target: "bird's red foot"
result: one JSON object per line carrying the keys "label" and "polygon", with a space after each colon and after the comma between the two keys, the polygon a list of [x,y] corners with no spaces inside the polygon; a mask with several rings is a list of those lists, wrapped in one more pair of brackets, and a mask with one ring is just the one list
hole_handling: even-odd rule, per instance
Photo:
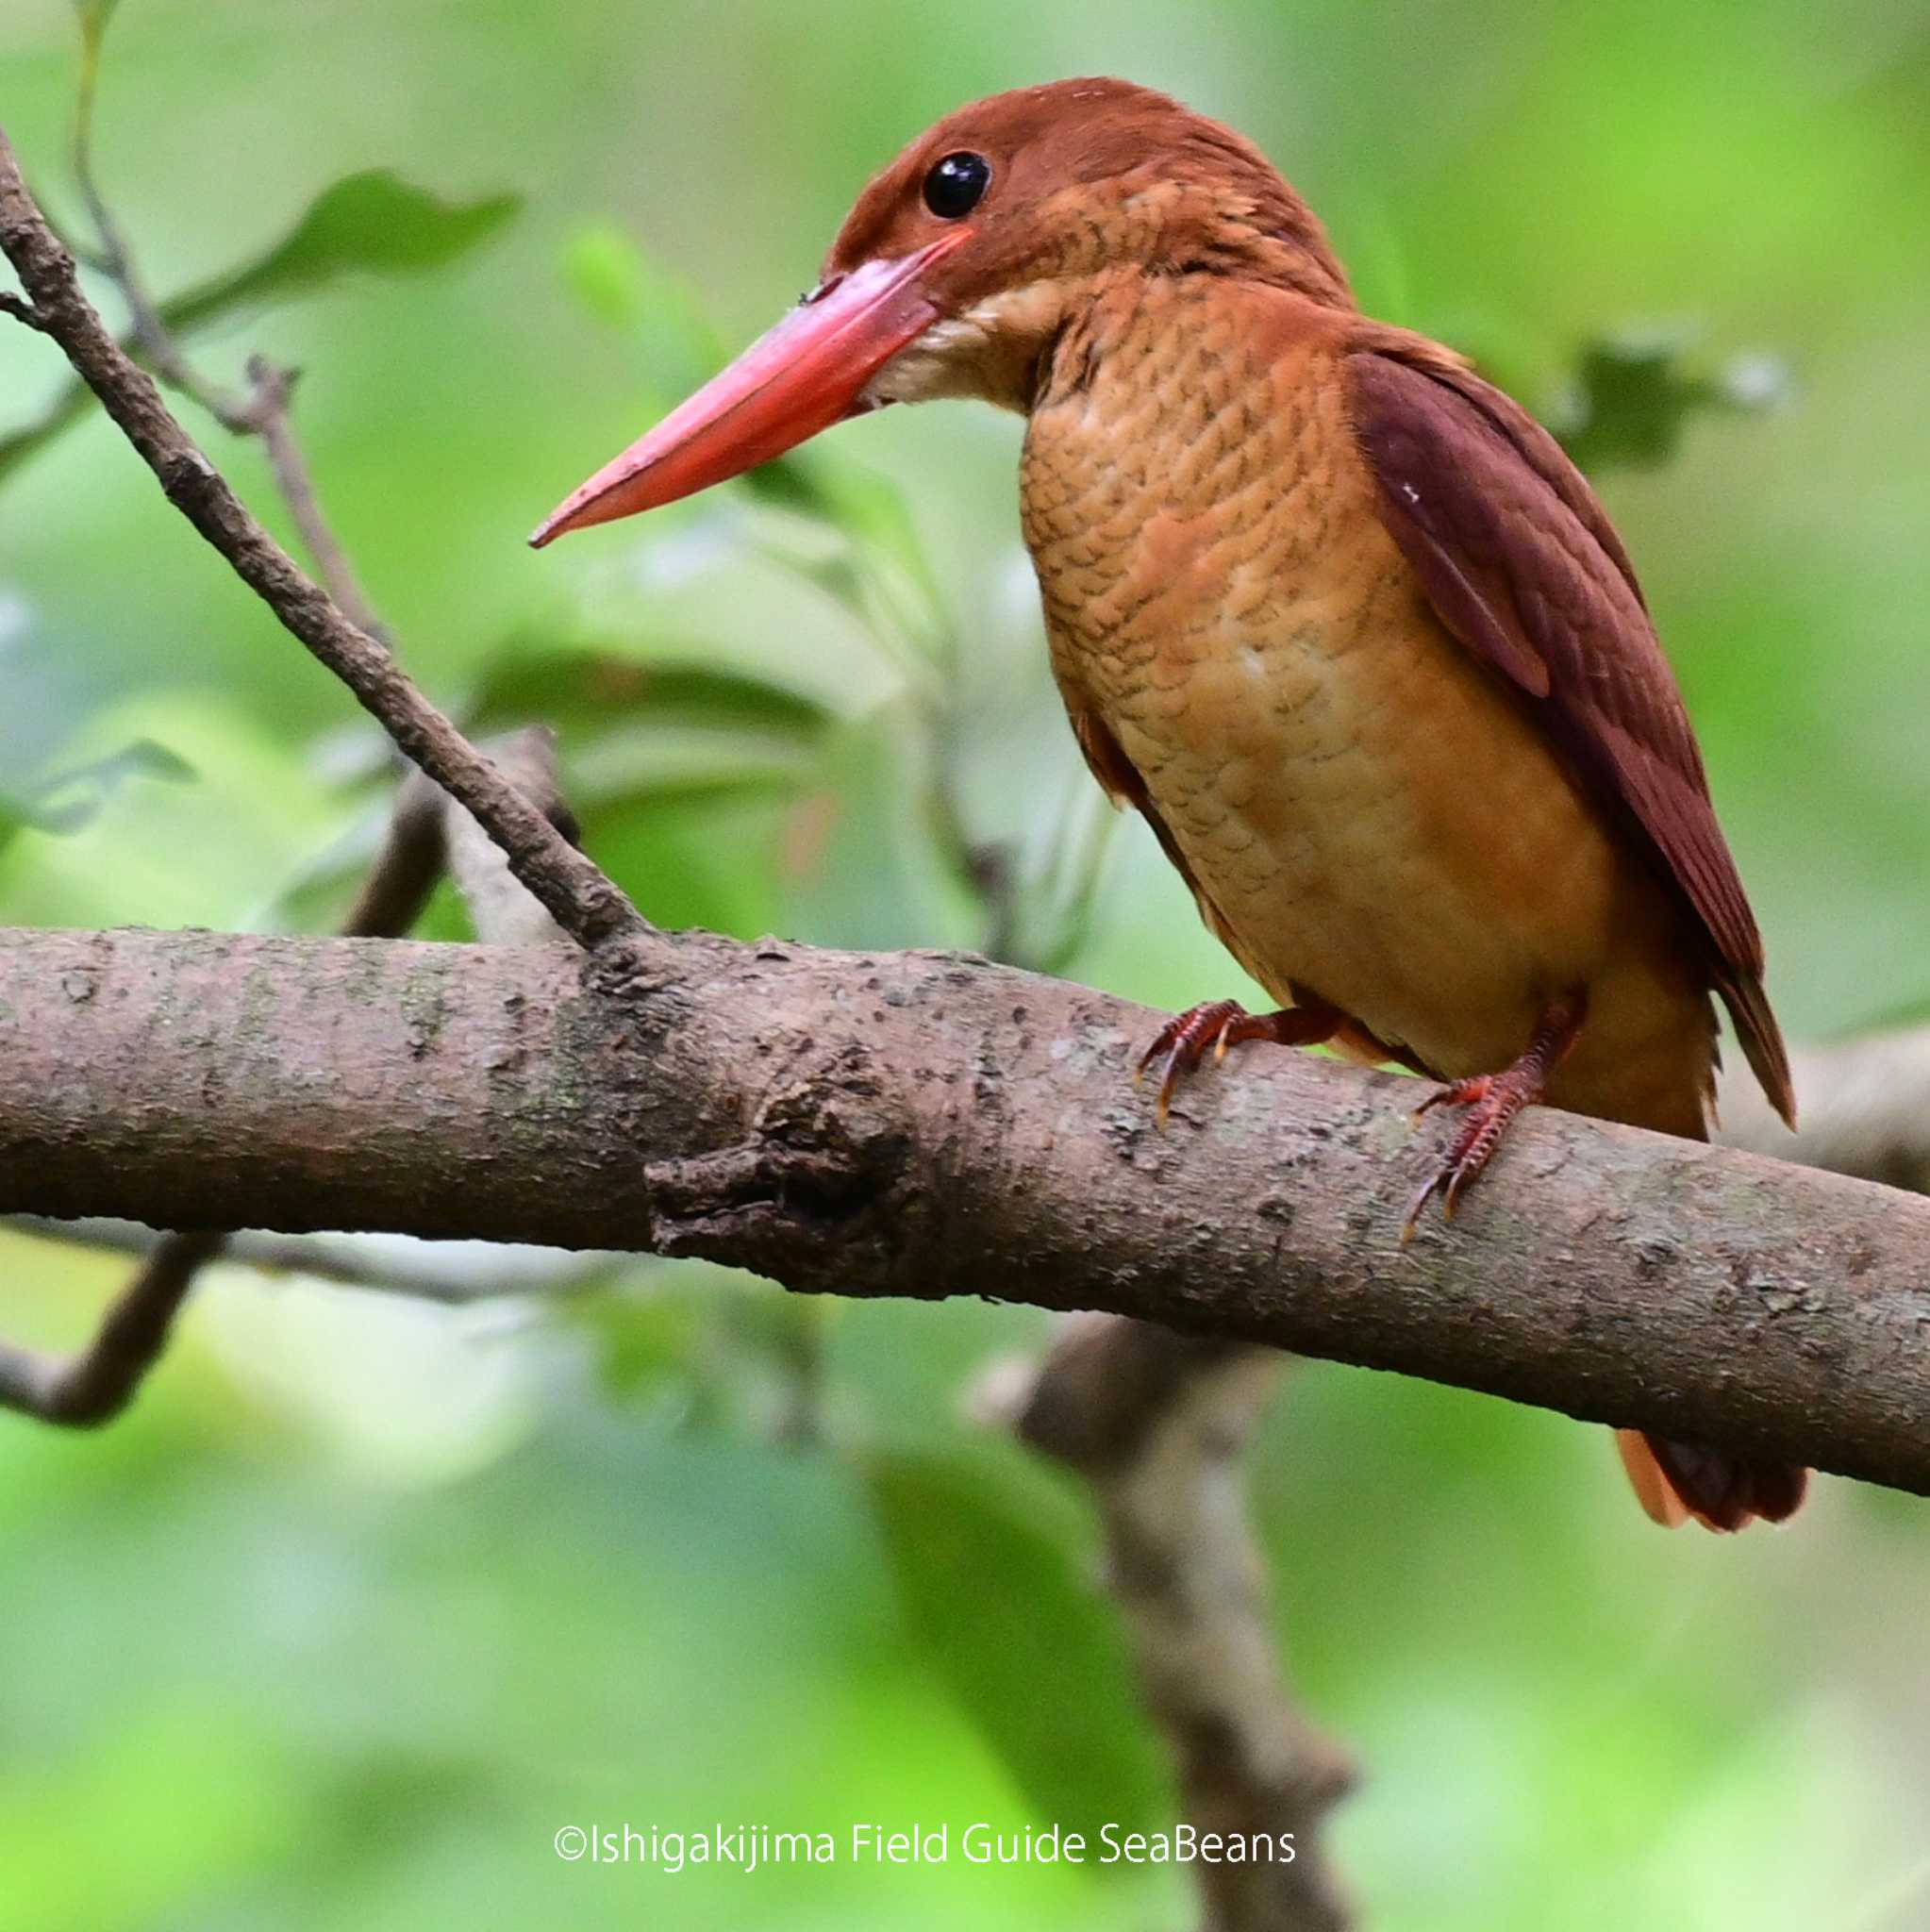
{"label": "bird's red foot", "polygon": [[1181,1080],[1197,1071],[1210,1047],[1216,1064],[1233,1045],[1259,1039],[1285,1045],[1317,1045],[1334,1037],[1344,1018],[1337,1009],[1314,1002],[1263,1015],[1249,1014],[1238,1002],[1223,1000],[1197,1005],[1166,1024],[1140,1060],[1134,1077],[1137,1086],[1156,1064],[1161,1069],[1156,1107],[1158,1124],[1163,1127],[1168,1118],[1172,1097]]}
{"label": "bird's red foot", "polygon": [[1486,1168],[1516,1116],[1526,1107],[1540,1100],[1553,1074],[1580,1035],[1586,1009],[1585,997],[1579,992],[1549,1005],[1525,1053],[1505,1071],[1456,1080],[1429,1096],[1415,1111],[1416,1122],[1435,1107],[1460,1107],[1468,1109],[1444,1156],[1410,1202],[1400,1237],[1404,1245],[1410,1240],[1428,1201],[1438,1193],[1441,1196],[1443,1218],[1452,1219],[1462,1195]]}

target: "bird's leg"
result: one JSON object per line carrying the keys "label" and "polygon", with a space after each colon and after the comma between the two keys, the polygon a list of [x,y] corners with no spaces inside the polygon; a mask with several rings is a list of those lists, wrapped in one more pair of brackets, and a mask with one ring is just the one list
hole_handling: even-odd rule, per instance
{"label": "bird's leg", "polygon": [[1430,1197],[1440,1193],[1444,1217],[1451,1219],[1461,1195],[1484,1170],[1518,1112],[1541,1099],[1550,1079],[1578,1039],[1586,1017],[1586,993],[1579,989],[1547,1005],[1526,1051],[1505,1071],[1456,1080],[1432,1093],[1415,1111],[1415,1120],[1436,1106],[1465,1107],[1469,1111],[1434,1173],[1413,1197],[1402,1231],[1403,1245],[1409,1240]]}
{"label": "bird's leg", "polygon": [[1264,1015],[1250,1014],[1236,1001],[1223,1000],[1197,1005],[1168,1022],[1140,1061],[1134,1079],[1137,1086],[1156,1064],[1161,1065],[1156,1113],[1162,1127],[1168,1117],[1172,1096],[1181,1079],[1198,1070],[1210,1045],[1216,1063],[1224,1058],[1229,1046],[1258,1039],[1284,1045],[1314,1045],[1331,1040],[1346,1021],[1343,1013],[1323,1002],[1311,1001]]}

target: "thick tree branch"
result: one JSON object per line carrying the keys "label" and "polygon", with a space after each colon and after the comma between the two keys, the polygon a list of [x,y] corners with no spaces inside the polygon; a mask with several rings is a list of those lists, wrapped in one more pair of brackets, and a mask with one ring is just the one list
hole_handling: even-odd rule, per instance
{"label": "thick tree branch", "polygon": [[[1805,1118],[1802,1133],[1792,1136],[1762,1100],[1746,1067],[1730,1070],[1723,1081],[1724,1143],[1918,1192],[1930,1192],[1930,1027],[1916,1026],[1793,1052]],[[224,1257],[268,1273],[294,1273],[376,1291],[460,1304],[495,1297],[570,1294],[610,1272],[624,1257],[597,1250],[565,1250],[377,1234],[291,1235],[244,1232],[228,1237]],[[157,1244],[153,1231],[134,1222],[109,1220],[55,1221],[22,1215],[11,1224],[38,1237],[146,1257]],[[433,786],[427,792],[432,827],[448,803]],[[347,921],[347,932],[381,932],[393,926]],[[1028,1390],[1042,1365],[1022,1363]],[[378,865],[371,881],[392,875]]]}
{"label": "thick tree branch", "polygon": [[10,145],[0,131],[0,249],[12,263],[42,328],[59,346],[155,474],[168,498],[321,662],[341,678],[408,758],[465,806],[507,854],[517,876],[571,936],[586,946],[642,929],[642,922],[618,887],[562,837],[413,685],[381,641],[356,625],[268,535],[166,408],[152,378],[124,352],[81,291],[72,257],[52,231],[25,186]]}
{"label": "thick tree branch", "polygon": [[115,1216],[196,1226],[372,1229],[712,1257],[810,1291],[930,1297],[980,1292],[1062,1309],[1090,1307],[1393,1370],[1930,1493],[1930,1201],[1758,1158],[1536,1109],[1451,1229],[1431,1224],[1405,1254],[1396,1234],[1417,1159],[1406,1081],[1257,1048],[1187,1091],[1162,1136],[1126,1074],[1156,1017],[1123,1001],[949,954],[874,958],[652,933],[583,961],[557,947],[481,948],[182,934],[0,933],[0,1211]]}

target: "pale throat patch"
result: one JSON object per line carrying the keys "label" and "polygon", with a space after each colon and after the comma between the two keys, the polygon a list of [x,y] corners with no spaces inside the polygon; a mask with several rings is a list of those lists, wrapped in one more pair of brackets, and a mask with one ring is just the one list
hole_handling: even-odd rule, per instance
{"label": "pale throat patch", "polygon": [[1026,407],[1028,383],[1038,351],[1063,315],[1067,291],[1062,283],[1048,280],[1031,283],[990,296],[958,316],[937,321],[894,356],[866,385],[862,400],[872,405],[963,397],[980,399],[1022,412]]}

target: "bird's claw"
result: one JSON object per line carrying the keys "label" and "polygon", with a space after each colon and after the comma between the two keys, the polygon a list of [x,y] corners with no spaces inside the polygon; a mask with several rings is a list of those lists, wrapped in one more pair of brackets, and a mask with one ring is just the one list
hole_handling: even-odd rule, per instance
{"label": "bird's claw", "polygon": [[1456,1081],[1436,1089],[1412,1110],[1410,1120],[1416,1126],[1421,1124],[1427,1113],[1438,1107],[1468,1105],[1485,1098],[1496,1076],[1478,1075]]}
{"label": "bird's claw", "polygon": [[1552,1074],[1572,1048],[1581,1031],[1587,1009],[1586,990],[1578,988],[1547,1005],[1526,1052],[1504,1071],[1456,1079],[1429,1096],[1415,1112],[1416,1122],[1434,1106],[1464,1106],[1469,1111],[1434,1173],[1410,1202],[1400,1238],[1404,1246],[1410,1241],[1426,1204],[1438,1192],[1442,1198],[1443,1220],[1452,1220],[1460,1197],[1487,1167],[1516,1115],[1525,1107],[1542,1099]]}
{"label": "bird's claw", "polygon": [[1403,1247],[1409,1243],[1428,1202],[1438,1194],[1441,1197],[1443,1221],[1452,1221],[1461,1197],[1486,1168],[1517,1113],[1540,1095],[1541,1083],[1538,1074],[1511,1068],[1504,1074],[1480,1075],[1450,1083],[1430,1095],[1413,1113],[1417,1123],[1434,1107],[1466,1107],[1468,1113],[1429,1177],[1410,1199],[1400,1238]]}
{"label": "bird's claw", "polygon": [[1198,1070],[1209,1048],[1216,1065],[1223,1061],[1231,1046],[1251,1041],[1266,1041],[1282,1045],[1313,1045],[1331,1040],[1344,1017],[1323,1002],[1309,1000],[1270,1014],[1255,1015],[1231,999],[1199,1004],[1167,1023],[1140,1060],[1134,1077],[1137,1087],[1156,1063],[1161,1067],[1156,1116],[1162,1128],[1168,1118],[1172,1097],[1181,1080]]}
{"label": "bird's claw", "polygon": [[1197,1005],[1168,1022],[1140,1058],[1133,1079],[1138,1088],[1156,1062],[1161,1071],[1156,1100],[1156,1121],[1163,1128],[1168,1121],[1172,1098],[1181,1079],[1197,1071],[1210,1045],[1216,1061],[1222,1060],[1239,1022],[1251,1018],[1237,1002],[1225,1000]]}

